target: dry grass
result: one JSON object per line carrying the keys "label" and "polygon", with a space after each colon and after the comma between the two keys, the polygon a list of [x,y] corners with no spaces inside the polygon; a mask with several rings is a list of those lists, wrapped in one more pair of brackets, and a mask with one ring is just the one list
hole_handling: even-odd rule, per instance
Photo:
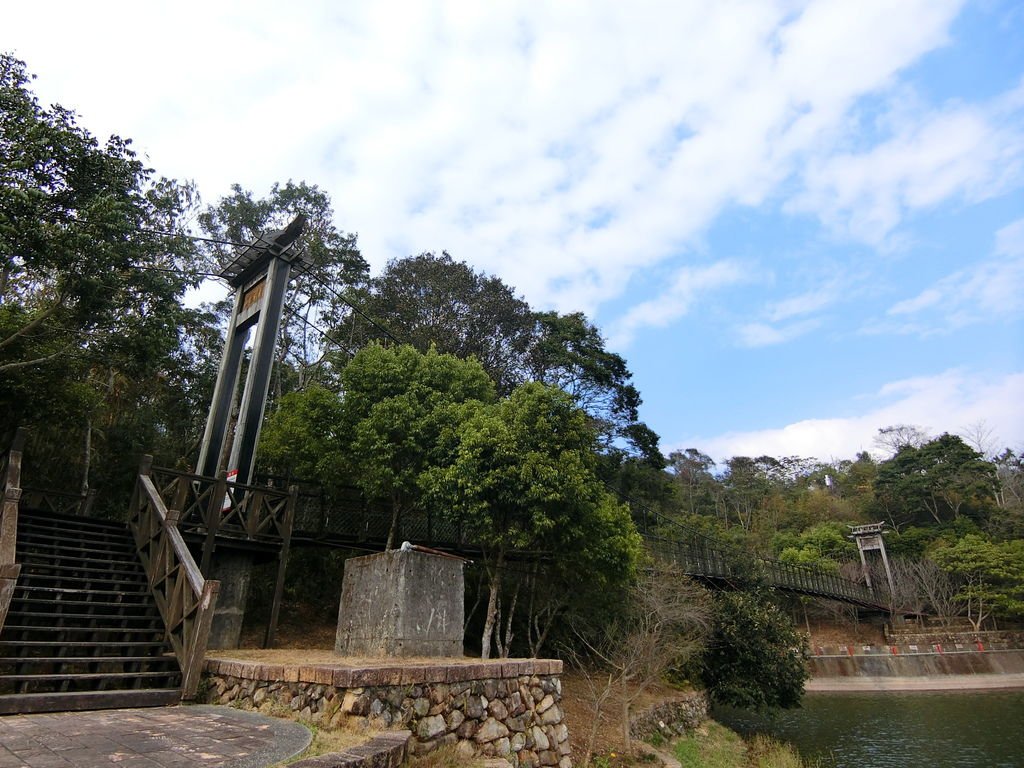
{"label": "dry grass", "polygon": [[[305,751],[280,764],[285,765],[308,758],[340,751],[364,744],[375,736],[377,732],[370,729],[361,724],[351,722],[339,727],[328,729],[303,723],[313,732],[311,742]],[[280,714],[276,712],[264,713],[287,719],[294,719],[294,713],[286,714]]]}
{"label": "dry grass", "polygon": [[485,758],[469,758],[461,755],[455,745],[449,745],[435,750],[427,754],[409,758],[406,764],[409,768],[472,768],[483,766],[485,762]]}

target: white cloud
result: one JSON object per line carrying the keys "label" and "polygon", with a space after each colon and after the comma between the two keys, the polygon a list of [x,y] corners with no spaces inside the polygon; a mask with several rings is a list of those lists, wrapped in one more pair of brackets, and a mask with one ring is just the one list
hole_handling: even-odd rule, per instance
{"label": "white cloud", "polygon": [[836,304],[853,290],[855,282],[847,277],[832,279],[818,285],[814,289],[779,300],[768,303],[762,312],[762,319],[743,323],[737,329],[738,342],[742,347],[754,348],[787,343],[822,326],[821,312]]}
{"label": "white cloud", "polygon": [[925,335],[944,333],[984,320],[1018,316],[1024,309],[1024,219],[1020,219],[997,231],[995,255],[986,260],[948,275],[914,296],[896,303],[887,311],[891,321],[874,324],[868,328],[868,332],[897,331],[918,333]]}
{"label": "white cloud", "polygon": [[808,419],[775,428],[694,438],[677,444],[668,449],[696,447],[719,460],[736,455],[798,455],[821,458],[853,458],[857,452],[876,449],[873,442],[878,429],[893,424],[914,424],[927,429],[931,434],[956,433],[971,424],[985,423],[993,426],[995,439],[1018,439],[1024,432],[1024,372],[996,375],[951,370],[934,376],[917,377],[891,382],[863,400],[867,407],[859,414]]}
{"label": "white cloud", "polygon": [[688,313],[693,305],[707,293],[746,281],[750,278],[749,271],[736,261],[723,261],[706,267],[689,267],[681,269],[676,273],[670,285],[656,298],[634,306],[620,320],[613,324],[610,335],[610,346],[619,349],[626,347],[638,331],[646,327],[663,327]]}
{"label": "white cloud", "polygon": [[[930,109],[904,93],[898,94],[887,119],[893,135],[864,151],[815,155],[802,175],[806,188],[788,203],[788,210],[814,213],[836,230],[876,246],[885,245],[909,211],[931,208],[948,200],[975,202],[1001,193],[1020,184],[1024,174],[1024,84],[986,105],[957,104],[940,109]],[[911,104],[898,103],[902,98],[910,98]]]}
{"label": "white cloud", "polygon": [[805,315],[815,313],[830,306],[840,298],[841,292],[840,285],[834,282],[810,291],[771,303],[767,309],[768,319],[773,322],[778,322]]}
{"label": "white cloud", "polygon": [[738,328],[739,341],[742,346],[754,348],[775,345],[791,341],[811,331],[820,326],[820,321],[816,319],[806,319],[801,321],[780,325],[771,325],[767,323],[755,322],[742,325]]}
{"label": "white cloud", "polygon": [[[284,15],[273,3],[202,3],[185,0],[177,5],[110,3],[100,20],[90,3],[62,3],[61,24],[53,24],[50,4],[21,4],[7,12],[0,47],[14,47],[39,73],[38,91],[82,110],[94,130],[134,135],[160,172],[196,179],[207,198],[217,198],[233,180],[262,193],[275,181],[299,177],[327,188],[335,200],[341,226],[358,231],[365,255],[379,268],[388,258],[442,248],[506,279],[536,304],[591,311],[622,292],[633,274],[684,252],[726,206],[759,204],[779,191],[809,156],[819,156],[842,131],[858,98],[888,89],[900,71],[944,42],[961,3],[955,0],[768,1],[515,3],[295,2]],[[821,213],[852,211],[867,194],[842,163],[836,171],[826,157],[810,179],[814,196],[834,200]],[[999,152],[994,134],[967,114],[952,121],[961,126],[943,191],[989,178],[961,171],[965,151]],[[936,198],[931,186],[909,186],[900,198],[925,202]],[[629,331],[649,309],[640,309],[621,323]],[[926,125],[911,135],[934,142]]]}

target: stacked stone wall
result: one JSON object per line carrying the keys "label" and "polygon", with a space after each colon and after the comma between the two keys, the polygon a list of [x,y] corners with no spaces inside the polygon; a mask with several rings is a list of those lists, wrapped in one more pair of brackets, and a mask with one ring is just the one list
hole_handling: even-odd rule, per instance
{"label": "stacked stone wall", "polygon": [[443,666],[357,669],[326,667],[294,668],[213,660],[207,662],[205,701],[268,712],[285,709],[295,713],[298,719],[324,726],[335,726],[352,717],[374,729],[402,728],[412,731],[411,753],[423,754],[445,745],[455,745],[463,754],[503,758],[517,768],[548,766],[572,768],[568,730],[561,707],[561,661],[533,660]]}
{"label": "stacked stone wall", "polygon": [[980,642],[985,648],[1002,649],[1024,649],[1024,632],[1014,630],[1006,631],[989,630],[977,632],[970,629],[946,629],[939,627],[933,627],[926,630],[907,627],[892,629],[887,627],[885,633],[886,639],[889,644],[928,646],[940,644],[947,646],[954,646],[958,644],[965,646],[975,646]]}
{"label": "stacked stone wall", "polygon": [[663,702],[646,710],[630,721],[630,733],[633,738],[648,740],[655,734],[659,734],[667,739],[682,735],[696,728],[708,718],[709,706],[707,696],[702,692],[694,692],[669,701]]}

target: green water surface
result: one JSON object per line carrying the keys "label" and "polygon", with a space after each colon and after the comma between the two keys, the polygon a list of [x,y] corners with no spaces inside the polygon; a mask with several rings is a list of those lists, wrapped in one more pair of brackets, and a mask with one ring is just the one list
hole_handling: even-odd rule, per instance
{"label": "green water surface", "polygon": [[715,708],[711,716],[746,736],[760,731],[792,744],[806,759],[819,760],[822,767],[849,768],[1024,768],[1024,691],[1006,692],[892,693],[862,694],[805,694],[803,707],[768,718],[729,708]]}

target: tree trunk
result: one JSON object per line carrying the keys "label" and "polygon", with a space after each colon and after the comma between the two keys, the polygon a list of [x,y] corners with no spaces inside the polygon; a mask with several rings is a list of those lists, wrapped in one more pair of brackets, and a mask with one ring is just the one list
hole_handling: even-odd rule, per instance
{"label": "tree trunk", "polygon": [[[580,764],[584,766],[590,766],[592,757],[603,713],[602,714],[603,705],[612,692],[613,686],[613,676],[609,674],[606,682],[594,702],[594,711],[586,744],[585,753],[584,758]],[[591,676],[585,672],[588,679]]]}
{"label": "tree trunk", "polygon": [[475,593],[475,597],[473,605],[469,610],[464,612],[464,617],[463,636],[468,629],[469,624],[479,605],[482,599],[484,583],[485,571],[481,571],[481,573]]}
{"label": "tree trunk", "polygon": [[501,589],[504,566],[505,553],[503,545],[498,551],[494,569],[490,582],[490,590],[484,627],[482,635],[481,659],[489,659],[492,638],[494,631],[498,605]]}
{"label": "tree trunk", "polygon": [[631,751],[630,716],[630,701],[629,692],[626,688],[626,681],[623,679],[624,696],[621,709],[622,723],[622,741],[625,753],[630,755]]}
{"label": "tree trunk", "polygon": [[511,650],[511,643],[514,636],[512,630],[512,624],[517,604],[520,587],[520,583],[517,582],[516,587],[511,598],[507,614],[503,636],[498,639],[499,655],[503,658],[509,658]]}
{"label": "tree trunk", "polygon": [[84,442],[83,451],[83,465],[80,489],[81,494],[85,495],[89,490],[90,486],[89,482],[89,478],[91,467],[91,447],[92,425],[91,417],[86,417]]}
{"label": "tree trunk", "polygon": [[395,541],[397,533],[400,516],[400,510],[401,504],[399,498],[392,497],[392,514],[387,538],[385,548],[387,550],[391,550],[395,548]]}

